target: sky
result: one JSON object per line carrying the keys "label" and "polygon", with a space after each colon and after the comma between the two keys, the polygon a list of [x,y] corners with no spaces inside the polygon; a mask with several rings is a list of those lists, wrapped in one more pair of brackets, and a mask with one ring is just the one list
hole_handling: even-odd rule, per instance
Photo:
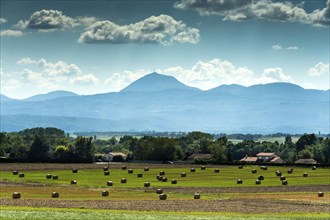
{"label": "sky", "polygon": [[80,0],[35,0],[31,1],[1,0],[0,26],[1,52],[0,62],[1,84],[1,94],[18,99],[22,99],[35,95],[57,90],[66,90],[82,95],[120,91],[138,78],[155,71],[165,75],[173,76],[184,84],[206,90],[225,84],[236,84],[247,86],[276,82],[287,82],[296,84],[307,89],[329,90],[329,64],[330,0],[283,1],[259,0],[176,0],[112,1],[98,0],[94,1]]}

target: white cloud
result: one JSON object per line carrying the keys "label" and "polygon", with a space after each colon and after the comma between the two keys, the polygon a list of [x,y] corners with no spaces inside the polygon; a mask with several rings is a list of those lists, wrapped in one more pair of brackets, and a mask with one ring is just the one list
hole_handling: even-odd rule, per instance
{"label": "white cloud", "polygon": [[12,30],[9,29],[5,30],[1,30],[0,32],[0,36],[3,37],[20,37],[24,34],[20,31],[18,30]]}
{"label": "white cloud", "polygon": [[270,0],[262,0],[258,1],[248,0],[244,1],[240,0],[182,0],[174,3],[174,8],[181,9],[192,9],[197,11],[201,15],[217,15],[222,16],[224,20],[229,20],[236,21],[248,19],[256,19],[276,21],[282,21],[297,22],[321,26],[329,26],[330,21],[329,16],[330,0],[327,1],[325,8],[316,10],[311,13],[306,12],[302,4],[295,5],[289,2],[273,2]]}
{"label": "white cloud", "polygon": [[32,59],[28,57],[23,57],[25,58],[22,58],[16,62],[18,65],[26,65],[35,64],[38,62],[34,60],[32,60]]}
{"label": "white cloud", "polygon": [[282,46],[278,45],[272,45],[272,49],[277,50],[282,50]]}
{"label": "white cloud", "polygon": [[276,67],[274,68],[268,68],[264,69],[264,71],[261,77],[260,79],[259,77],[259,82],[262,83],[283,82],[287,82],[292,83],[293,81],[291,77],[292,76],[287,75],[283,72],[282,68]]}
{"label": "white cloud", "polygon": [[6,23],[7,21],[7,19],[1,18],[0,19],[0,25]]}
{"label": "white cloud", "polygon": [[178,21],[167,15],[162,15],[158,16],[152,16],[142,21],[132,24],[120,26],[110,21],[98,21],[88,27],[86,31],[80,35],[78,42],[83,43],[109,43],[113,44],[136,43],[151,43],[167,45],[173,42],[188,43],[197,43],[200,37],[198,29],[187,27],[182,21]]}
{"label": "white cloud", "polygon": [[5,81],[1,80],[1,89],[2,91],[9,92],[17,90],[21,88],[22,84],[19,80],[13,79],[12,79]]}
{"label": "white cloud", "polygon": [[311,76],[318,76],[325,75],[329,75],[329,63],[326,64],[322,62],[320,62],[313,67],[308,70],[308,74]]}
{"label": "white cloud", "polygon": [[96,84],[94,85],[98,84],[99,80],[99,79],[94,76],[96,75],[90,74],[84,74],[86,75],[82,75],[74,78],[70,80],[70,83],[75,84],[82,84],[86,85],[91,84]]}
{"label": "white cloud", "polygon": [[44,10],[37,11],[32,14],[28,20],[21,20],[17,23],[15,27],[22,29],[27,29],[25,28],[42,30],[61,29],[65,29],[72,28],[78,25],[78,21],[76,19],[63,15],[62,11],[54,10],[50,10],[42,9]]}
{"label": "white cloud", "polygon": [[289,50],[298,50],[300,49],[296,46],[290,46],[285,49]]}
{"label": "white cloud", "polygon": [[297,46],[289,46],[285,48],[284,49],[281,45],[275,44],[276,45],[272,45],[272,49],[275,50],[284,50],[282,49],[289,50],[299,50],[299,47]]}

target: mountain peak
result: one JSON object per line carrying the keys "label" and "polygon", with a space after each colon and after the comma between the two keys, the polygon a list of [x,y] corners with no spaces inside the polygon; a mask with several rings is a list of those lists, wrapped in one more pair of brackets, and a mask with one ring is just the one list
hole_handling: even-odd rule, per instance
{"label": "mountain peak", "polygon": [[135,81],[121,91],[122,92],[127,92],[138,91],[143,92],[143,91],[147,92],[154,91],[169,90],[173,89],[192,90],[199,90],[196,88],[190,87],[180,82],[175,78],[172,76],[163,75],[155,72],[148,74]]}
{"label": "mountain peak", "polygon": [[32,96],[26,99],[23,100],[27,101],[43,101],[51,99],[64,97],[73,96],[77,96],[77,94],[72,92],[61,90],[56,90],[58,91],[54,91],[44,94],[40,94]]}

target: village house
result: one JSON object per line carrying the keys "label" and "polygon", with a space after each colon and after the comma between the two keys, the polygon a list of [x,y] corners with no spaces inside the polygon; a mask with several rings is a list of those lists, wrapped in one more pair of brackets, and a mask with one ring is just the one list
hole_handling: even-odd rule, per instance
{"label": "village house", "polygon": [[257,156],[252,157],[248,156],[246,156],[240,160],[240,162],[253,163],[282,163],[284,162],[279,156],[274,153],[262,152],[259,153],[255,155]]}

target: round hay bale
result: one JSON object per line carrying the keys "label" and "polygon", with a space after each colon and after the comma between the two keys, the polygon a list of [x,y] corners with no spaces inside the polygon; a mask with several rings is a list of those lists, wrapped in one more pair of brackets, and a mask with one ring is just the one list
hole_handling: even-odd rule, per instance
{"label": "round hay bale", "polygon": [[288,185],[288,184],[287,180],[282,180],[282,185]]}
{"label": "round hay bale", "polygon": [[288,174],[292,174],[293,172],[293,168],[289,168],[287,171]]}
{"label": "round hay bale", "polygon": [[144,167],[144,171],[149,171],[149,167]]}
{"label": "round hay bale", "polygon": [[256,169],[252,169],[252,173],[254,174],[258,172],[257,171]]}
{"label": "round hay bale", "polygon": [[239,169],[243,169],[243,165],[239,165],[238,168]]}
{"label": "round hay bale", "polygon": [[281,176],[282,174],[282,172],[278,170],[275,172],[276,176]]}
{"label": "round hay bale", "polygon": [[195,168],[191,168],[190,171],[191,172],[195,172],[196,171]]}
{"label": "round hay bale", "polygon": [[324,193],[322,192],[318,192],[318,197],[324,197]]}
{"label": "round hay bale", "polygon": [[160,171],[159,174],[160,176],[164,176],[165,175],[165,171]]}
{"label": "round hay bale", "polygon": [[167,195],[165,194],[160,194],[159,197],[160,200],[166,200],[167,199]]}
{"label": "round hay bale", "polygon": [[78,170],[74,168],[73,170],[72,168],[72,173],[78,173]]}
{"label": "round hay bale", "polygon": [[18,171],[13,171],[13,175],[18,175]]}
{"label": "round hay bale", "polygon": [[308,177],[308,173],[303,173],[303,177]]}
{"label": "round hay bale", "polygon": [[20,199],[21,198],[21,194],[18,192],[14,192],[12,196],[13,199]]}
{"label": "round hay bale", "polygon": [[316,170],[317,169],[316,166],[312,166],[312,170]]}
{"label": "round hay bale", "polygon": [[25,174],[23,173],[19,173],[19,177],[22,178],[26,177],[25,176]]}
{"label": "round hay bale", "polygon": [[145,182],[144,185],[144,187],[150,187],[150,182]]}
{"label": "round hay bale", "polygon": [[108,165],[107,167],[106,165],[104,168],[103,166],[103,171],[108,171],[109,169]]}
{"label": "round hay bale", "polygon": [[125,178],[121,178],[121,183],[124,183],[122,184],[127,183],[127,179]]}
{"label": "round hay bale", "polygon": [[243,182],[243,180],[241,179],[237,179],[237,184],[242,184]]}
{"label": "round hay bale", "polygon": [[133,169],[128,169],[128,174],[133,174],[134,170],[133,172]]}
{"label": "round hay bale", "polygon": [[109,174],[110,176],[110,172],[108,171],[104,171],[104,175],[108,176]]}
{"label": "round hay bale", "polygon": [[47,174],[46,177],[46,179],[51,179],[52,177],[52,175],[51,174]]}
{"label": "round hay bale", "polygon": [[163,192],[163,190],[161,189],[156,189],[156,194],[162,194]]}
{"label": "round hay bale", "polygon": [[194,195],[194,199],[200,199],[201,196],[199,195],[201,194],[195,193]]}
{"label": "round hay bale", "polygon": [[171,184],[177,184],[177,180],[173,179],[172,178]]}
{"label": "round hay bale", "polygon": [[54,180],[58,180],[59,177],[57,175],[53,175],[52,178]]}
{"label": "round hay bale", "polygon": [[113,182],[111,181],[107,181],[107,186],[113,186]]}
{"label": "round hay bale", "polygon": [[286,177],[285,176],[281,176],[280,179],[281,180],[286,180]]}
{"label": "round hay bale", "polygon": [[260,169],[264,170],[268,170],[268,167],[266,166],[260,166]]}
{"label": "round hay bale", "polygon": [[161,175],[157,175],[156,178],[157,180],[161,181],[162,180],[162,176]]}
{"label": "round hay bale", "polygon": [[260,185],[261,183],[261,181],[260,180],[256,180],[255,183],[256,185]]}
{"label": "round hay bale", "polygon": [[219,173],[220,171],[219,167],[218,169],[217,167],[214,171],[215,173]]}
{"label": "round hay bale", "polygon": [[71,184],[77,184],[77,181],[75,180],[71,180]]}
{"label": "round hay bale", "polygon": [[182,172],[184,173],[181,173],[181,177],[186,177],[186,173]]}
{"label": "round hay bale", "polygon": [[167,182],[168,179],[166,177],[162,177],[162,181],[161,179],[162,182]]}
{"label": "round hay bale", "polygon": [[264,180],[264,176],[260,176],[259,175],[258,180]]}
{"label": "round hay bale", "polygon": [[57,192],[52,192],[51,197],[54,198],[59,198],[59,193]]}
{"label": "round hay bale", "polygon": [[105,197],[108,196],[109,196],[109,192],[107,191],[102,191],[102,194],[101,195]]}
{"label": "round hay bale", "polygon": [[138,173],[137,176],[139,178],[143,177],[143,174],[142,173]]}
{"label": "round hay bale", "polygon": [[206,170],[206,167],[205,166],[201,166],[201,170]]}
{"label": "round hay bale", "polygon": [[127,168],[124,164],[122,167],[122,170],[126,170]]}

